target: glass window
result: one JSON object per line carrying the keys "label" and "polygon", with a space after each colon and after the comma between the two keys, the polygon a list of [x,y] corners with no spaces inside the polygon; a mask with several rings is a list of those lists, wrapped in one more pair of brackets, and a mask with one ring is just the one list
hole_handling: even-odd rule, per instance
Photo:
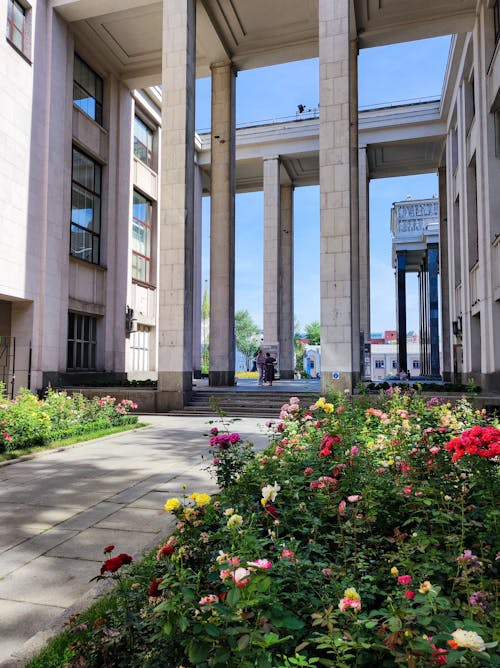
{"label": "glass window", "polygon": [[103,83],[102,78],[95,73],[80,57],[75,54],[74,63],[73,103],[77,106],[91,118],[102,126]]}
{"label": "glass window", "polygon": [[497,43],[500,37],[500,4],[499,0],[495,0],[493,7],[494,17],[495,40],[495,43]]}
{"label": "glass window", "polygon": [[151,281],[151,215],[152,205],[150,201],[134,190],[133,199],[132,240],[132,278],[148,283]]}
{"label": "glass window", "polygon": [[152,166],[153,148],[153,131],[140,119],[136,115],[134,122],[134,155],[141,161],[150,167]]}
{"label": "glass window", "polygon": [[384,361],[382,360],[376,360],[375,363],[375,368],[384,368]]}
{"label": "glass window", "polygon": [[419,369],[420,367],[420,361],[418,360],[413,360],[413,369]]}
{"label": "glass window", "polygon": [[71,239],[70,255],[97,264],[100,260],[101,203],[101,167],[90,158],[77,149],[73,147],[72,173]]}
{"label": "glass window", "polygon": [[68,313],[67,370],[92,370],[96,368],[96,317],[72,313]]}
{"label": "glass window", "polygon": [[138,330],[130,334],[130,341],[132,357],[132,370],[137,371],[149,371],[150,347],[150,331],[148,327],[138,325]]}
{"label": "glass window", "polygon": [[7,37],[20,51],[24,53],[25,49],[26,19],[26,9],[16,0],[8,0],[7,17]]}

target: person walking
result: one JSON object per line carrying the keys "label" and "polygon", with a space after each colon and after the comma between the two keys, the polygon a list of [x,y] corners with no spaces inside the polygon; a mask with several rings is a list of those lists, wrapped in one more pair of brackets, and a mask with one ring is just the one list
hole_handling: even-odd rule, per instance
{"label": "person walking", "polygon": [[264,369],[264,377],[265,381],[269,383],[269,386],[271,386],[274,379],[274,365],[276,361],[276,358],[272,357],[268,351],[265,356]]}
{"label": "person walking", "polygon": [[264,375],[264,371],[265,357],[262,349],[259,349],[255,358],[256,367],[258,372],[258,385],[261,386],[263,385]]}

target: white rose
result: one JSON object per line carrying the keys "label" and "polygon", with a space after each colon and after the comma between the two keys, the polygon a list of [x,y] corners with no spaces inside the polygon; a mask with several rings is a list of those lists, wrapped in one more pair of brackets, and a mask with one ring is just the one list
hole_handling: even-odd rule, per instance
{"label": "white rose", "polygon": [[481,652],[486,650],[484,640],[476,632],[457,629],[452,634],[453,638],[459,647],[466,648]]}

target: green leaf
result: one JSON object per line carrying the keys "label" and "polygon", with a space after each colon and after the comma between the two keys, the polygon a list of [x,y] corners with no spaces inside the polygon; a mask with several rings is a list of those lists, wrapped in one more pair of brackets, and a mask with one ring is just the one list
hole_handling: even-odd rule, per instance
{"label": "green leaf", "polygon": [[192,664],[197,665],[205,661],[208,655],[210,646],[195,639],[193,639],[190,643],[188,647],[188,651],[189,659]]}
{"label": "green leaf", "polygon": [[213,638],[219,638],[221,634],[221,629],[213,624],[209,622],[208,622],[204,625],[204,629],[207,634],[208,635]]}
{"label": "green leaf", "polygon": [[249,634],[245,634],[241,636],[240,637],[237,642],[237,647],[239,651],[243,651],[244,650],[249,646],[250,640],[250,636]]}
{"label": "green leaf", "polygon": [[239,589],[235,588],[231,590],[228,593],[226,600],[226,604],[231,607],[235,607],[239,601],[241,597],[241,593]]}

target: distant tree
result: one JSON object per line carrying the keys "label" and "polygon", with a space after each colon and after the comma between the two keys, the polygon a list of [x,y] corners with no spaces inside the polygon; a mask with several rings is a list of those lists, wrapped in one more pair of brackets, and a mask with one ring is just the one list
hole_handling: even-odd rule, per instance
{"label": "distant tree", "polygon": [[247,310],[240,310],[235,313],[235,331],[236,345],[238,349],[245,357],[246,370],[250,369],[250,359],[254,356],[258,349],[258,336],[260,333],[260,329],[251,317]]}
{"label": "distant tree", "polygon": [[306,325],[305,329],[306,337],[310,345],[320,345],[320,324],[318,321],[314,321],[307,325]]}
{"label": "distant tree", "polygon": [[201,363],[201,368],[203,374],[208,374],[209,370],[209,328],[210,306],[208,287],[205,284],[202,300],[202,340]]}

